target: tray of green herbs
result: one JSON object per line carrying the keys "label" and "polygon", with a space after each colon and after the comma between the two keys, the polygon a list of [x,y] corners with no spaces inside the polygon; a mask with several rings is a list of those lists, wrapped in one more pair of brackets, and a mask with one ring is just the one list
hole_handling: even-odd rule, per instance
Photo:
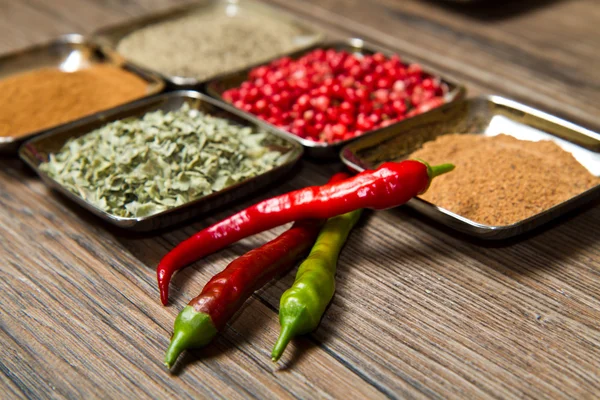
{"label": "tray of green herbs", "polygon": [[48,185],[109,222],[123,228],[138,230],[158,229],[207,212],[258,190],[284,174],[302,155],[301,145],[280,135],[266,124],[243,115],[231,107],[225,106],[195,91],[179,91],[160,95],[113,109],[51,131],[27,142],[20,149],[20,157],[33,168]]}

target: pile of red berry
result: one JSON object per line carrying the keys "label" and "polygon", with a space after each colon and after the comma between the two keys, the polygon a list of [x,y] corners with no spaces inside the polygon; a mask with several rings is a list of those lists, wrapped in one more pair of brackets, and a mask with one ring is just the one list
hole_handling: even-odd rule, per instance
{"label": "pile of red berry", "polygon": [[256,115],[260,118],[300,137],[319,142],[331,143],[355,137],[365,132],[386,126],[444,104],[443,96],[448,88],[438,79],[424,73],[419,64],[403,64],[398,56],[387,57],[380,53],[369,55],[351,54],[344,51],[317,49],[296,60],[284,57],[250,71],[247,81],[243,82],[240,87],[225,91],[221,97],[238,108]]}

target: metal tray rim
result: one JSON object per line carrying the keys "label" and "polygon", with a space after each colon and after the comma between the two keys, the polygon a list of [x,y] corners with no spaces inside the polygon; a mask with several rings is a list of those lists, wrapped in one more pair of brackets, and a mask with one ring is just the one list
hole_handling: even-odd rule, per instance
{"label": "metal tray rim", "polygon": [[[599,184],[583,192],[530,217],[508,225],[488,225],[477,222],[417,197],[410,200],[407,205],[428,216],[434,218],[428,213],[424,213],[421,208],[429,208],[432,214],[437,212],[462,223],[471,229],[460,229],[438,220],[438,222],[467,234],[480,233],[479,237],[486,239],[502,239],[519,234],[519,229],[541,219],[549,216],[557,211],[587,200],[600,191],[600,184]],[[600,141],[600,134],[560,118],[513,100],[494,94],[487,94],[464,99],[465,102],[472,101],[486,101],[505,106],[530,114],[594,138]],[[348,144],[340,152],[340,158],[346,166],[360,172],[366,169],[346,156],[355,152],[349,148],[352,144]],[[352,143],[357,146],[358,141]]]}
{"label": "metal tray rim", "polygon": [[243,185],[249,184],[256,178],[262,175],[279,171],[283,173],[297,163],[302,156],[304,150],[299,144],[284,137],[263,124],[257,124],[268,132],[281,138],[290,146],[290,151],[294,153],[286,162],[262,174],[189,202],[145,217],[121,217],[108,213],[66,189],[58,182],[39,169],[39,163],[26,153],[28,147],[34,146],[36,141],[65,132],[98,120],[107,119],[119,113],[135,109],[147,103],[157,102],[162,99],[175,98],[191,98],[203,101],[229,112],[249,122],[256,124],[255,121],[250,121],[236,109],[231,107],[225,107],[213,99],[195,90],[177,90],[142,99],[99,113],[90,116],[56,128],[30,139],[21,145],[19,151],[19,157],[52,189],[57,191],[92,213],[120,228],[132,228],[141,223],[145,223],[151,220],[156,220],[178,212],[184,209],[212,199],[216,197],[232,191]]}

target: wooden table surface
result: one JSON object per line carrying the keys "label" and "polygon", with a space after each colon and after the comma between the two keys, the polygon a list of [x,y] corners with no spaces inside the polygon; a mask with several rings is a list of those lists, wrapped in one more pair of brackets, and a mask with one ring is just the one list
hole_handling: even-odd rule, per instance
{"label": "wooden table surface", "polygon": [[[267,398],[593,398],[600,394],[600,208],[596,203],[530,235],[508,243],[481,243],[466,239],[405,208],[366,214],[340,257],[336,295],[317,332],[294,342],[278,365],[268,357],[278,331],[277,311],[279,296],[292,281],[292,273],[255,294],[214,343],[203,350],[188,352],[170,375],[161,364],[176,314],[209,278],[237,256],[275,236],[280,230],[253,237],[194,264],[175,277],[171,291],[172,306],[161,307],[155,282],[155,265],[168,249],[197,230],[253,202],[255,198],[177,228],[153,234],[133,234],[113,228],[50,191],[16,158],[0,158],[0,398],[196,398],[200,397]],[[413,0],[268,0],[335,34],[359,35],[418,60],[466,84],[470,94],[500,93],[596,129],[600,128],[600,10],[597,0],[511,1],[486,10]],[[88,33],[99,27],[183,3],[165,0],[0,0],[0,54],[70,32]],[[261,197],[324,181],[335,166],[304,161],[290,178]]]}

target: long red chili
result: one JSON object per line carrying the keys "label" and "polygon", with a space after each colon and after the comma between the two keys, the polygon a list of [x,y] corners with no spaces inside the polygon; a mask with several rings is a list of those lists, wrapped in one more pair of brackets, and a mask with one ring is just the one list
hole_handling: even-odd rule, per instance
{"label": "long red chili", "polygon": [[[296,264],[311,248],[325,220],[305,220],[294,223],[293,227],[271,241],[234,260],[222,271],[213,277],[204,287],[200,295],[191,300],[179,314],[175,322],[173,336],[165,357],[165,364],[170,368],[183,350],[206,345],[225,325],[231,317],[253,293],[276,276],[284,273]],[[329,182],[340,181],[349,177],[344,172],[333,176]]]}
{"label": "long red chili", "polygon": [[157,270],[157,277],[162,303],[166,305],[168,301],[168,289],[171,278],[174,272],[199,259],[244,238],[293,221],[308,219],[326,219],[358,209],[367,208],[379,210],[394,207],[405,203],[413,197],[426,191],[433,178],[453,169],[454,165],[444,164],[433,167],[422,161],[408,160],[400,162],[383,163],[377,170],[368,170],[340,182],[327,184],[322,186],[314,186],[294,191],[262,201],[219,222],[201,231],[179,244],[160,261]]}

